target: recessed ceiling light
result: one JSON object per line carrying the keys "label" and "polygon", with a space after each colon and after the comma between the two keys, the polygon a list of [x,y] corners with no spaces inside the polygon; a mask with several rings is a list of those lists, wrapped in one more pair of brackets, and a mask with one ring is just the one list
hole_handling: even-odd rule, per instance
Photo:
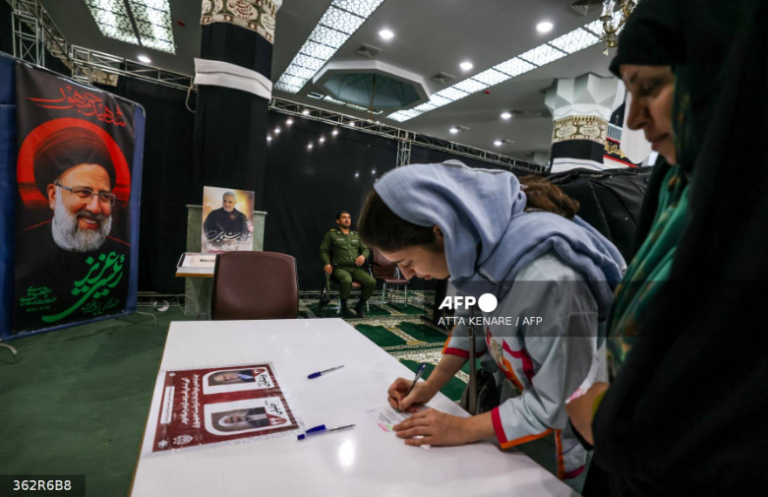
{"label": "recessed ceiling light", "polygon": [[332,132],[332,135],[335,136],[338,134],[338,130],[336,129],[335,128]]}
{"label": "recessed ceiling light", "polygon": [[494,145],[498,147],[502,145],[502,141],[500,140],[496,140],[495,142],[494,140]]}
{"label": "recessed ceiling light", "polygon": [[279,129],[281,128],[276,128],[275,131],[276,134],[279,134],[281,130]]}
{"label": "recessed ceiling light", "polygon": [[302,114],[305,115],[309,115],[310,113],[311,112],[307,109],[306,109],[302,111]]}
{"label": "recessed ceiling light", "polygon": [[292,119],[289,118],[286,122],[287,125],[292,125],[293,123]]}
{"label": "recessed ceiling light", "polygon": [[268,143],[269,142],[273,139],[269,136],[267,138]]}
{"label": "recessed ceiling light", "polygon": [[310,151],[313,147],[314,146],[310,143],[309,145],[308,143],[308,149],[310,149]]}
{"label": "recessed ceiling light", "polygon": [[449,129],[450,133],[455,134],[459,132],[459,129],[457,127],[453,127]]}
{"label": "recessed ceiling light", "polygon": [[551,22],[545,21],[538,24],[537,24],[536,28],[539,33],[546,33],[552,30],[553,29],[553,25]]}
{"label": "recessed ceiling light", "polygon": [[470,62],[466,61],[461,63],[460,64],[460,68],[465,71],[468,71],[472,69],[473,68],[473,64]]}
{"label": "recessed ceiling light", "polygon": [[512,115],[510,112],[503,112],[500,117],[505,120],[511,119]]}
{"label": "recessed ceiling light", "polygon": [[324,137],[320,137],[319,141],[320,143],[324,143],[325,139]]}
{"label": "recessed ceiling light", "polygon": [[394,37],[394,33],[390,30],[386,29],[379,31],[379,34],[383,39],[388,40],[393,38]]}
{"label": "recessed ceiling light", "polygon": [[148,57],[144,55],[140,55],[139,54],[138,59],[140,62],[148,64],[152,62],[152,60]]}
{"label": "recessed ceiling light", "polygon": [[355,176],[356,178],[359,177],[359,173],[355,173]]}
{"label": "recessed ceiling light", "polygon": [[356,126],[356,123],[354,122],[350,122],[349,125],[350,126],[352,127]]}
{"label": "recessed ceiling light", "polygon": [[374,168],[371,172],[373,173],[371,174],[375,174],[376,172]]}

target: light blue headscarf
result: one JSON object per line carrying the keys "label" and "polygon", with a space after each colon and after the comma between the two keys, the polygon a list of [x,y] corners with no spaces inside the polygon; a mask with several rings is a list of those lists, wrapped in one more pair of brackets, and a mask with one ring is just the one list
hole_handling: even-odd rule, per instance
{"label": "light blue headscarf", "polygon": [[539,211],[525,212],[526,198],[516,177],[511,172],[470,168],[455,159],[441,164],[410,165],[390,171],[377,181],[374,188],[384,202],[398,217],[420,226],[439,226],[444,234],[446,258],[453,285],[462,293],[478,297],[485,293],[493,293],[501,301],[510,289],[517,274],[523,266],[550,251],[555,252],[560,259],[583,276],[597,301],[601,319],[607,316],[615,288],[621,279],[626,264],[616,247],[598,232],[578,217],[572,221],[555,214]]}

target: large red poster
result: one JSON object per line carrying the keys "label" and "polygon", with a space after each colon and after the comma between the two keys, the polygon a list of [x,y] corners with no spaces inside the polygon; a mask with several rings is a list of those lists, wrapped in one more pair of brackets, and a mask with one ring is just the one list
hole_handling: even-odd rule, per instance
{"label": "large red poster", "polygon": [[158,452],[247,438],[259,437],[300,429],[299,425],[279,384],[271,364],[218,367],[199,369],[165,371],[158,416],[149,422],[155,429],[152,452]]}

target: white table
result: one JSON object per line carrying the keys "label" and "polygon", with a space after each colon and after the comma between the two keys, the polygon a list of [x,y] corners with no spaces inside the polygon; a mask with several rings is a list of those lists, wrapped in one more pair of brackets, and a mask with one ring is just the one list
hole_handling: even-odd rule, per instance
{"label": "white table", "polygon": [[[130,494],[134,497],[158,496],[209,497],[273,496],[453,496],[578,496],[521,452],[501,452],[494,443],[486,442],[457,447],[434,447],[429,450],[407,446],[393,434],[382,431],[364,410],[386,405],[386,390],[397,376],[412,377],[412,372],[341,319],[201,322],[176,322],[171,325],[160,369],[174,369],[272,362],[295,413],[307,428],[321,424],[332,426],[356,423],[356,427],[299,441],[289,436],[236,445],[219,445],[140,458]],[[439,393],[430,406],[455,415],[467,416],[466,412]],[[321,378],[308,380],[306,374],[342,364],[344,368]],[[153,403],[148,423],[156,423],[159,406]]]}

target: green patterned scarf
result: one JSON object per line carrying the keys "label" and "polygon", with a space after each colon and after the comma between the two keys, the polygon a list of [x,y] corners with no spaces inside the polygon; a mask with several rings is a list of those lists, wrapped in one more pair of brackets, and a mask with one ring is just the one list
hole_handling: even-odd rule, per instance
{"label": "green patterned scarf", "polygon": [[[676,248],[687,224],[689,178],[681,166],[672,166],[662,183],[658,207],[653,224],[645,241],[636,254],[616,291],[609,327],[610,332],[607,344],[608,358],[611,377],[615,377],[625,360],[640,329],[649,306],[653,305],[653,300],[668,279],[672,265]],[[678,164],[688,164],[695,160],[694,153],[696,149],[691,136],[688,115],[690,98],[687,89],[687,72],[679,67],[676,71],[676,81],[673,123]]]}

